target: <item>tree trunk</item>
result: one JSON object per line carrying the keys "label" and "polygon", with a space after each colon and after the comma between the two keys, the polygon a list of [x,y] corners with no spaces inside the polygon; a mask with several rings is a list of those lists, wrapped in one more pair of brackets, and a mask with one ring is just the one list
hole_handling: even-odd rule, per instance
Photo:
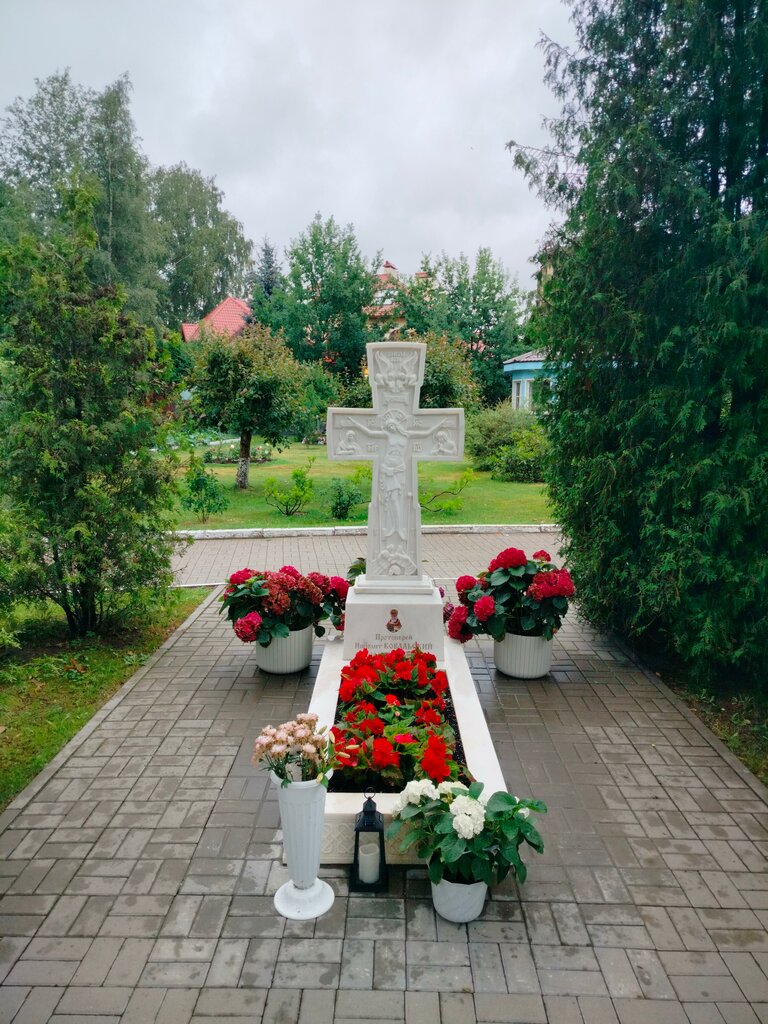
{"label": "tree trunk", "polygon": [[249,472],[252,435],[251,430],[242,430],[240,437],[240,452],[236,476],[236,486],[240,489],[247,489]]}

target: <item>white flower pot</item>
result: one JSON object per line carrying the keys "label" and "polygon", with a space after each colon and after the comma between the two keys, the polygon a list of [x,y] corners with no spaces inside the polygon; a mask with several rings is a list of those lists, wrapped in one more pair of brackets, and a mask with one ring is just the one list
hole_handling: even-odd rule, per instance
{"label": "white flower pot", "polygon": [[318,917],[331,908],[335,897],[331,887],[317,877],[323,836],[326,789],[318,781],[290,782],[286,787],[274,773],[269,773],[277,788],[284,847],[290,881],[279,888],[274,898],[275,908],[281,915],[294,920],[306,920]]}
{"label": "white flower pot", "polygon": [[313,629],[311,625],[302,630],[292,631],[287,638],[273,638],[268,647],[264,648],[257,643],[253,644],[256,663],[261,670],[274,674],[287,674],[299,671],[305,668],[310,664],[312,653]]}
{"label": "white flower pot", "polygon": [[552,656],[552,641],[541,637],[506,634],[502,642],[494,642],[494,660],[497,669],[508,676],[524,679],[540,678],[550,671]]}
{"label": "white flower pot", "polygon": [[446,920],[457,923],[463,923],[476,919],[482,912],[488,890],[487,884],[483,882],[469,883],[455,883],[444,879],[440,882],[431,885],[433,905],[437,913]]}

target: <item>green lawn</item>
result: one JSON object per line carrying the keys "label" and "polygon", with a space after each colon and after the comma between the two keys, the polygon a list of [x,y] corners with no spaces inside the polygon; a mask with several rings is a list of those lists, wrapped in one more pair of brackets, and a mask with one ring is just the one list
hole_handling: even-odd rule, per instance
{"label": "green lawn", "polygon": [[141,629],[123,633],[119,636],[69,641],[63,614],[55,606],[25,613],[19,629],[20,649],[7,652],[0,658],[0,810],[13,799],[157,648],[209,593],[209,587],[173,591],[168,605]]}
{"label": "green lawn", "polygon": [[[242,492],[234,487],[235,465],[210,466],[224,485],[231,504],[225,512],[211,517],[204,524],[193,514],[180,510],[179,529],[209,529],[342,525],[365,525],[369,487],[365,491],[365,503],[356,507],[351,518],[343,521],[330,519],[330,481],[335,477],[350,477],[359,463],[328,462],[325,446],[307,446],[295,444],[274,456],[270,463],[252,464],[248,491]],[[476,472],[474,479],[461,495],[462,508],[451,512],[422,512],[422,521],[426,524],[474,523],[531,524],[553,521],[544,485],[506,483],[492,480],[488,472]],[[292,469],[305,464],[311,454],[317,457],[310,474],[315,486],[313,499],[302,514],[286,517],[266,504],[263,497],[263,480],[273,476],[288,486]],[[428,494],[454,487],[469,464],[461,463],[422,463],[419,467],[420,489]]]}

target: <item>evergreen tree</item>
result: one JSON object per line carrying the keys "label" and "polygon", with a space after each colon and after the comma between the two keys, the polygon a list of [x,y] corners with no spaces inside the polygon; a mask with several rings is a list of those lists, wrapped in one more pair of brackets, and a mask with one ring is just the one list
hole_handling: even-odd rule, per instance
{"label": "evergreen tree", "polygon": [[578,0],[573,4],[578,47],[572,52],[547,42],[548,79],[563,102],[562,116],[553,123],[554,145],[539,153],[512,145],[516,160],[551,203],[565,210],[565,224],[551,233],[539,257],[553,273],[536,308],[532,330],[549,353],[556,391],[546,407],[553,454],[550,484],[558,519],[568,537],[569,558],[579,584],[582,608],[592,619],[677,652],[702,676],[729,665],[761,680],[768,619],[764,597],[768,589],[768,224],[768,22],[764,0]]}
{"label": "evergreen tree", "polygon": [[266,236],[262,241],[257,253],[254,270],[250,282],[252,321],[274,327],[273,321],[274,317],[271,310],[277,298],[276,293],[284,287],[284,278],[277,251]]}
{"label": "evergreen tree", "polygon": [[102,629],[111,612],[150,591],[170,586],[174,490],[172,466],[150,448],[157,442],[157,424],[152,402],[164,394],[163,372],[156,364],[151,332],[140,328],[125,311],[123,293],[112,284],[94,285],[93,261],[98,254],[96,235],[92,228],[97,192],[76,188],[62,195],[62,221],[53,224],[44,238],[25,235],[0,251],[0,369],[2,376],[0,424],[5,442],[0,451],[0,489],[14,513],[15,530],[0,535],[0,559],[12,567],[11,582],[15,599],[52,600],[63,608],[72,636]]}

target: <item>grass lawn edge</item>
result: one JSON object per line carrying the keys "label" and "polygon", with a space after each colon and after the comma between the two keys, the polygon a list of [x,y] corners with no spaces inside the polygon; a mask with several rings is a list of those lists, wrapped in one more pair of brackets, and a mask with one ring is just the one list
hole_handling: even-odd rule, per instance
{"label": "grass lawn edge", "polygon": [[0,816],[0,833],[8,827],[75,752],[96,728],[141,680],[160,657],[176,640],[208,607],[220,594],[223,586],[213,586],[210,593],[204,598],[183,622],[179,624],[148,658],[93,715],[78,731],[47,763],[35,776],[10,802]]}

